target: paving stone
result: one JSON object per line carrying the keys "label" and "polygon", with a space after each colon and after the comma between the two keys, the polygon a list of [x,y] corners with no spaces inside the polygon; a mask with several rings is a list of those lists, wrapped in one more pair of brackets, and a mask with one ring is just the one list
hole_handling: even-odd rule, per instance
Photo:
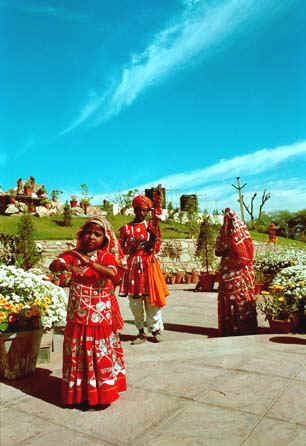
{"label": "paving stone", "polygon": [[227,409],[194,403],[186,403],[183,409],[175,415],[169,418],[133,444],[136,446],[144,445],[149,446],[169,446],[179,444],[183,445],[222,446],[238,446],[246,435],[253,430],[258,420],[257,416]]}
{"label": "paving stone", "polygon": [[259,423],[249,437],[243,444],[243,446],[305,446],[306,442],[306,429],[302,426],[297,425],[294,423],[288,423],[273,419],[265,418]]}
{"label": "paving stone", "polygon": [[52,425],[51,425],[45,421],[25,412],[22,412],[13,408],[2,408],[0,411],[1,422],[0,441],[1,446],[15,446],[19,443],[23,443],[27,440],[30,440],[42,434],[46,434],[52,430]]}
{"label": "paving stone", "polygon": [[280,419],[297,423],[301,423],[306,425],[306,387],[304,382],[291,382],[286,388],[278,400],[274,404],[270,411],[266,414],[269,416]]}

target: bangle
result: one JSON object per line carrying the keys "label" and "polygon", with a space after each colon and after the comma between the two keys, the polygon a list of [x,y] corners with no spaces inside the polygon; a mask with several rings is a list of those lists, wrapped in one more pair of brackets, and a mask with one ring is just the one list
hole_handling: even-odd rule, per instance
{"label": "bangle", "polygon": [[89,266],[93,267],[95,262],[91,260],[89,260],[88,265]]}

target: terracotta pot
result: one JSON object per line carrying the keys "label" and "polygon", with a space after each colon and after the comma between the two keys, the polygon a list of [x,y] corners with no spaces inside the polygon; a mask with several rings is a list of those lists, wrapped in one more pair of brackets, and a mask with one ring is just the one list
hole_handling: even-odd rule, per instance
{"label": "terracotta pot", "polygon": [[184,274],[185,276],[184,272],[176,272],[175,277],[175,283],[178,284],[183,283],[184,281]]}
{"label": "terracotta pot", "polygon": [[0,335],[0,376],[1,376],[7,379],[14,379],[23,377],[34,373],[35,371],[43,330],[38,328],[37,330],[33,330],[10,333],[5,333]]}
{"label": "terracotta pot", "polygon": [[15,204],[16,203],[16,199],[14,197],[10,197],[10,202],[11,204]]}
{"label": "terracotta pot", "polygon": [[216,275],[215,273],[203,272],[200,275],[200,277],[198,283],[197,283],[195,291],[198,291],[209,292],[213,291],[215,280],[216,282]]}
{"label": "terracotta pot", "polygon": [[29,187],[25,186],[24,187],[24,195],[28,196],[32,196],[33,189]]}
{"label": "terracotta pot", "polygon": [[176,278],[174,275],[167,275],[166,283],[169,284],[175,284]]}
{"label": "terracotta pot", "polygon": [[280,320],[268,318],[269,325],[272,330],[278,333],[284,333],[295,332],[297,329],[299,325],[300,319],[300,315],[297,311],[296,313],[292,313],[287,320]]}
{"label": "terracotta pot", "polygon": [[192,283],[192,273],[186,273],[185,276],[185,282],[188,284]]}
{"label": "terracotta pot", "polygon": [[200,275],[200,273],[198,272],[192,272],[191,274],[192,276],[191,283],[197,283],[199,279]]}
{"label": "terracotta pot", "polygon": [[269,318],[268,320],[270,327],[273,332],[280,333],[289,333],[291,330],[291,321],[289,320],[281,320],[271,319]]}

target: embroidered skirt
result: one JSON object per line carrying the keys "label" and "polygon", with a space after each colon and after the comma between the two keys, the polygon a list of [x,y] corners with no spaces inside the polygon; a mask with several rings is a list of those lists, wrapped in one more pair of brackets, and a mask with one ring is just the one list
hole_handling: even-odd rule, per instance
{"label": "embroidered skirt", "polygon": [[121,343],[117,330],[123,327],[123,322],[117,300],[113,289],[99,289],[78,284],[71,285],[67,315],[67,323],[64,334],[63,362],[62,400],[65,405],[79,404],[84,401],[88,401],[89,405],[108,404],[116,400],[119,396],[119,392],[126,390],[126,374]]}
{"label": "embroidered skirt", "polygon": [[108,404],[119,398],[119,392],[126,391],[126,373],[123,356],[123,352],[118,332],[114,332],[109,335],[103,327],[97,327],[89,326],[73,323],[68,323],[65,329],[64,337],[63,358],[62,403],[66,405],[79,404],[87,400],[89,405]]}

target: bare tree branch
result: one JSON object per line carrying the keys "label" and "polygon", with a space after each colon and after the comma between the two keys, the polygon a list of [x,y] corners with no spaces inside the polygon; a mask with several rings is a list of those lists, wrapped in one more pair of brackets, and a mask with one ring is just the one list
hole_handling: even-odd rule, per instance
{"label": "bare tree branch", "polygon": [[264,190],[262,195],[261,202],[259,209],[258,220],[260,220],[261,219],[263,207],[266,202],[271,198],[271,194],[268,192],[267,194],[266,190]]}

